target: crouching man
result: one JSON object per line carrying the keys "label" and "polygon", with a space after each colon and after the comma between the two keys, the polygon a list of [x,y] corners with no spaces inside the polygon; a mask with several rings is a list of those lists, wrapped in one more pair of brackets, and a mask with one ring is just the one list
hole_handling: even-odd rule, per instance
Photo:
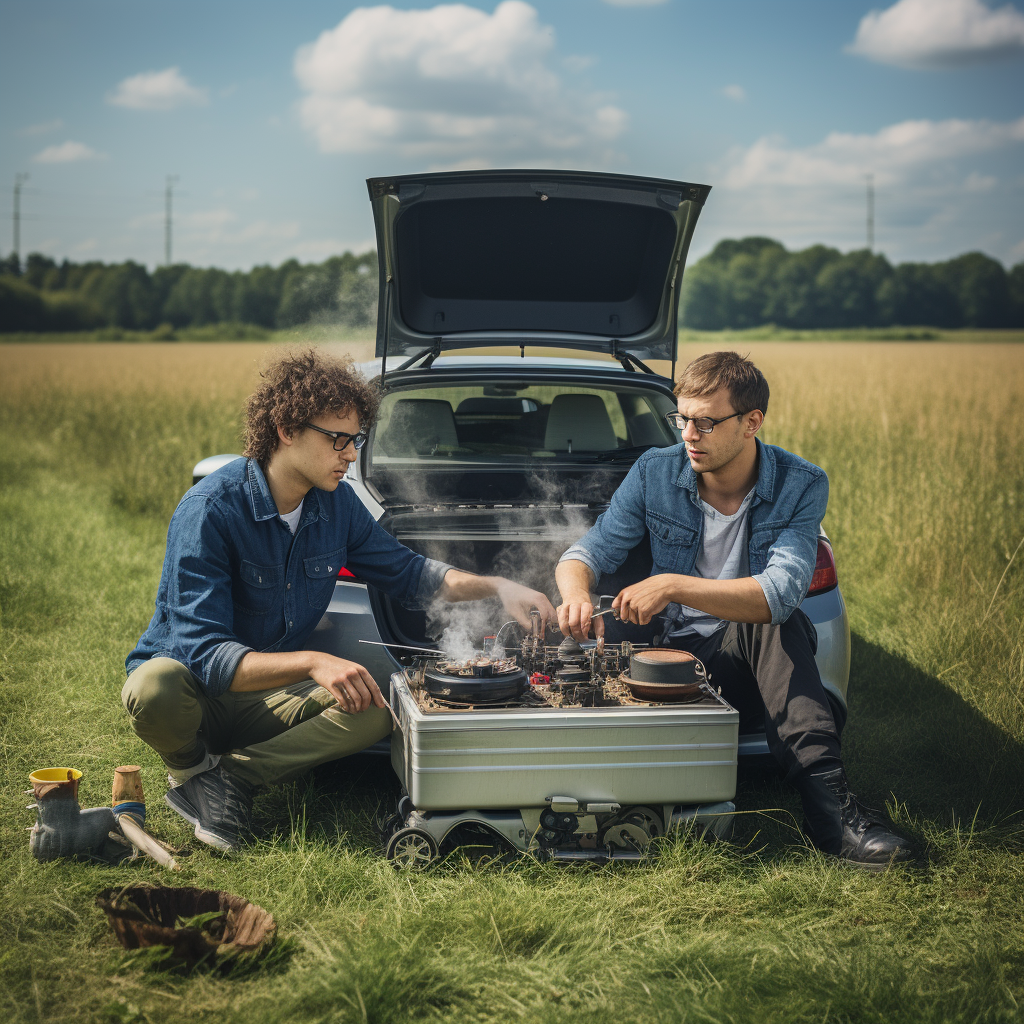
{"label": "crouching man", "polygon": [[[780,448],[763,444],[756,436],[768,407],[769,387],[762,373],[748,360],[730,351],[701,356],[686,367],[675,388],[678,412],[669,416],[682,432],[684,445],[647,451],[637,461],[594,527],[562,556],[555,574],[563,602],[558,611],[561,631],[582,640],[589,632],[593,609],[590,596],[602,574],[614,572],[648,531],[653,555],[652,576],[619,592],[613,604],[624,621],[644,625],[665,612],[661,644],[687,650],[701,660],[724,696],[745,719],[762,714],[770,750],[802,797],[807,835],[820,850],[871,870],[911,858],[910,846],[885,820],[860,805],[849,791],[840,752],[840,739],[815,661],[816,635],[812,623],[798,607],[808,590],[815,566],[818,535],[828,498],[828,480],[823,470]],[[594,629],[603,633],[603,620],[598,618]]]}
{"label": "crouching man", "polygon": [[304,646],[329,604],[341,566],[406,605],[420,607],[437,598],[453,602],[498,597],[510,615],[529,629],[531,607],[537,607],[545,620],[555,620],[555,611],[544,595],[499,577],[478,577],[414,553],[380,528],[342,480],[375,417],[378,393],[345,363],[313,350],[277,359],[247,403],[245,455],[197,484],[183,498],[172,517],[154,617],[125,664],[129,675],[121,696],[135,733],[160,754],[169,772],[168,804],[193,824],[198,839],[224,851],[235,851],[246,838],[253,793],[257,787],[291,779],[314,766],[349,755],[387,736],[391,719],[377,685],[364,666]]}

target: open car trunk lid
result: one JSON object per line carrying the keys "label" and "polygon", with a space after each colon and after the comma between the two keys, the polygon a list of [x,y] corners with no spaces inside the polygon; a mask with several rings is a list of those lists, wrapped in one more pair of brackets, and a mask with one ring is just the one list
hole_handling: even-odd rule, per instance
{"label": "open car trunk lid", "polygon": [[375,219],[380,271],[376,355],[409,357],[422,352],[507,344],[570,348],[648,359],[675,359],[679,288],[690,240],[710,186],[663,179],[574,171],[492,170],[371,178],[367,182]]}

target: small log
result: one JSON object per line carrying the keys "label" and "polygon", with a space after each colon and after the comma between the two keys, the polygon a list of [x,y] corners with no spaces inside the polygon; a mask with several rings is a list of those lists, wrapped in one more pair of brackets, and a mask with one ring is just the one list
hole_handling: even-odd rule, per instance
{"label": "small log", "polygon": [[117,820],[121,829],[124,834],[136,848],[162,865],[174,871],[181,871],[180,867],[174,857],[158,843],[158,841],[142,828],[131,814],[121,814]]}

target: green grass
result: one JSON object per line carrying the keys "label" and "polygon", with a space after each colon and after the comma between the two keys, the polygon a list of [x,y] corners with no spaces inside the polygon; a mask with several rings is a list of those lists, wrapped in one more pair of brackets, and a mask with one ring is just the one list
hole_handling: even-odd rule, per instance
{"label": "green grass", "polygon": [[[0,1005],[9,1021],[239,1021],[565,1020],[603,1016],[625,1021],[1013,1021],[1024,998],[1024,824],[1021,820],[1024,734],[1024,345],[764,343],[755,352],[774,389],[765,435],[826,467],[833,487],[827,519],[854,628],[850,723],[843,743],[855,790],[874,804],[885,803],[928,852],[922,865],[870,878],[807,851],[794,827],[798,801],[774,779],[743,773],[735,844],[668,841],[651,865],[579,870],[522,862],[499,870],[454,859],[423,875],[398,874],[378,854],[372,819],[390,808],[397,789],[388,766],[365,757],[323,768],[302,782],[263,793],[256,805],[257,845],[233,862],[198,847],[176,881],[237,892],[272,911],[293,950],[263,971],[239,978],[168,976],[124,957],[92,899],[107,885],[168,879],[157,867],[34,862],[27,848],[26,774],[35,767],[70,763],[83,769],[82,806],[106,804],[115,764],[141,763],[153,831],[176,843],[190,839],[189,829],[165,807],[159,760],[131,734],[119,702],[124,658],[151,614],[168,516],[199,457],[236,449],[240,407],[266,345],[149,345],[10,347],[0,353],[5,388],[0,408],[0,673],[4,697],[0,731],[4,803],[0,839]],[[685,348],[683,359],[722,341],[704,339]]]}

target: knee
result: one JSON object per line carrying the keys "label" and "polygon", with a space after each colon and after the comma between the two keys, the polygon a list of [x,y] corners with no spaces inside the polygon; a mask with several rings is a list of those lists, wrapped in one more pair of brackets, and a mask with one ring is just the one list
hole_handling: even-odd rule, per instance
{"label": "knee", "polygon": [[189,672],[184,666],[170,658],[155,658],[138,667],[128,678],[122,690],[122,703],[134,723],[146,721],[157,721],[168,722],[188,712],[189,707],[196,704],[195,688]]}

